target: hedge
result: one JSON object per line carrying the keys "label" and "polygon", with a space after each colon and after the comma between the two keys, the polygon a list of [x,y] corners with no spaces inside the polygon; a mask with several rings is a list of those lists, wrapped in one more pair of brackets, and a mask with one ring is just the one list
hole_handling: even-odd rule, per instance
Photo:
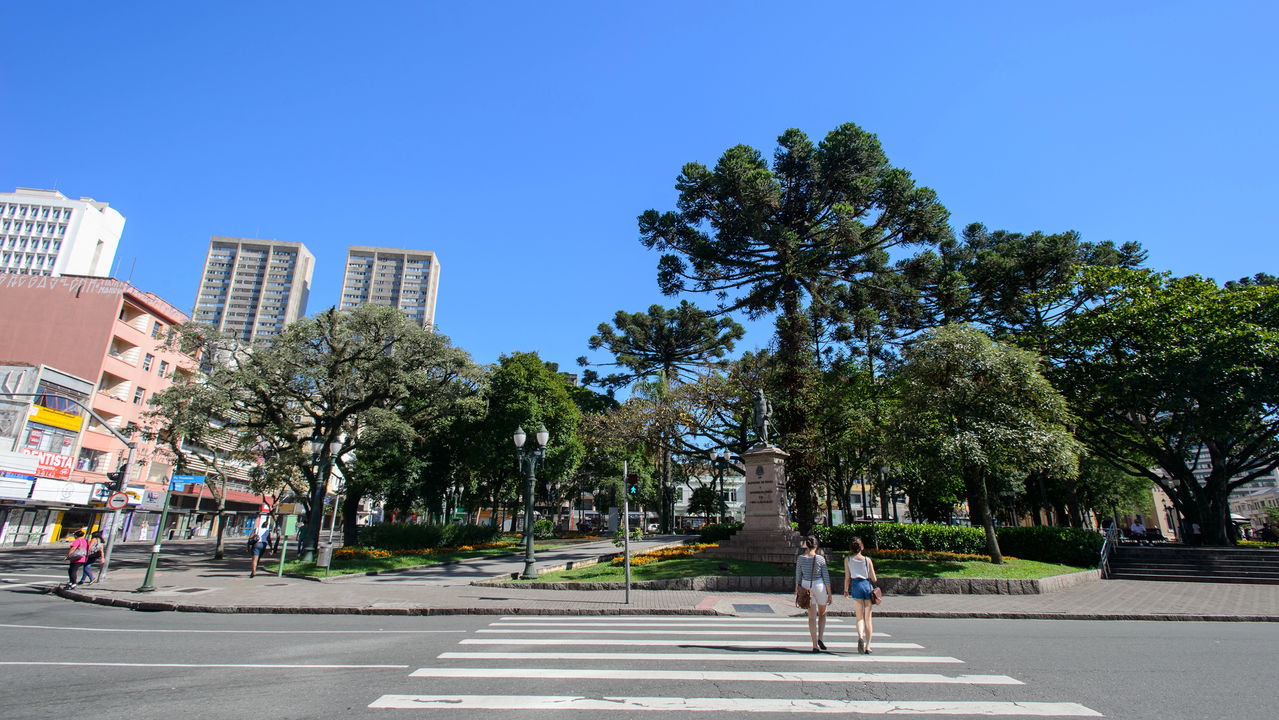
{"label": "hedge", "polygon": [[384,522],[363,528],[358,537],[358,546],[394,550],[400,550],[477,545],[493,541],[499,534],[498,529],[492,525],[401,523]]}
{"label": "hedge", "polygon": [[[841,550],[847,549],[853,537],[860,537],[868,548],[898,549],[986,554],[985,532],[981,527],[928,524],[859,523],[831,527],[819,526],[814,529],[823,546]],[[1103,539],[1100,533],[1080,528],[1038,526],[1034,527],[998,527],[996,532],[1002,554],[1023,559],[1078,566],[1096,565]]]}
{"label": "hedge", "polygon": [[733,523],[710,524],[703,525],[699,530],[699,543],[713,544],[717,544],[725,540],[730,537],[743,527],[743,523],[739,522],[731,522]]}

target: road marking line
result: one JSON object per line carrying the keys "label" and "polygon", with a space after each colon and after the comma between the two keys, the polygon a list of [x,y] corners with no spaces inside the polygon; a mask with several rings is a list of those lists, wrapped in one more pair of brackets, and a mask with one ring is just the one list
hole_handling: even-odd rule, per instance
{"label": "road marking line", "polygon": [[1076,703],[972,701],[857,701],[825,699],[742,698],[623,697],[539,696],[433,695],[385,695],[369,705],[369,708],[407,709],[568,710],[687,711],[798,713],[823,713],[965,715],[1070,717],[1104,717],[1099,713]]}
{"label": "road marking line", "polygon": [[[471,638],[460,640],[458,644],[469,645],[539,645],[548,646],[567,645],[571,646],[592,645],[644,646],[707,646],[720,647],[726,645],[730,647],[776,647],[783,641],[765,640],[751,640],[677,639],[589,638]],[[915,643],[885,642],[873,644],[876,648],[891,649],[923,649],[923,646]],[[856,647],[857,643],[833,641],[827,644],[832,647]]]}
{"label": "road marking line", "polygon": [[67,577],[66,573],[49,575],[44,574],[26,573],[0,573],[5,577],[34,578],[62,578]]}
{"label": "road marking line", "polygon": [[962,660],[953,657],[941,656],[879,655],[843,655],[795,651],[790,653],[761,653],[755,652],[733,653],[642,653],[610,652],[590,653],[494,652],[447,652],[439,654],[438,659],[539,660],[665,660],[701,662],[707,661],[768,662],[841,662],[864,663],[952,663],[963,664]]}
{"label": "road marking line", "polygon": [[218,663],[134,663],[112,662],[65,662],[43,661],[0,661],[0,666],[65,666],[88,667],[126,667],[149,668],[216,668],[261,669],[405,669],[409,665],[382,665],[372,664],[368,665],[348,664],[240,664]]}
{"label": "road marking line", "polygon": [[[766,623],[787,624],[807,624],[807,616],[799,617],[773,618],[746,618],[701,616],[685,618],[666,616],[653,616],[647,617],[629,616],[624,624],[685,624],[710,625],[719,624],[728,625]],[[512,624],[517,625],[610,625],[615,623],[581,621],[579,616],[543,616],[539,621],[529,621],[527,616],[504,616],[490,625]],[[828,624],[839,624],[847,621],[832,617],[828,619]]]}
{"label": "road marking line", "polygon": [[937,674],[913,673],[797,672],[650,670],[627,670],[600,668],[491,668],[434,667],[417,669],[409,677],[446,678],[520,678],[712,681],[770,682],[903,683],[985,685],[1025,685],[1020,681],[1005,675],[969,675],[949,676]]}
{"label": "road marking line", "polygon": [[[716,630],[667,629],[663,630],[627,630],[551,628],[512,628],[478,629],[476,633],[493,634],[551,634],[562,635],[566,633],[585,633],[615,635],[657,635],[668,634],[695,635],[724,635],[739,636],[748,635],[763,636],[774,635],[798,637],[809,637],[808,630],[799,628],[788,628],[765,630],[742,630],[735,627]],[[855,633],[852,627],[839,628],[850,635]],[[889,637],[881,633],[876,633],[874,637]]]}
{"label": "road marking line", "polygon": [[6,583],[0,586],[3,589],[15,589],[25,587],[40,585],[59,584],[58,582],[44,581],[38,581],[26,583]]}
{"label": "road marking line", "polygon": [[30,629],[68,631],[128,633],[184,633],[207,634],[376,634],[451,634],[466,633],[466,630],[213,630],[191,629],[158,629],[100,628],[11,624],[0,624],[0,628]]}

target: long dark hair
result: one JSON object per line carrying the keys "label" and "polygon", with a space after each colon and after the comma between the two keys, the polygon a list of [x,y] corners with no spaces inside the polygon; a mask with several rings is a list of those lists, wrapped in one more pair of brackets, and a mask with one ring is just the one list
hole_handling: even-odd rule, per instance
{"label": "long dark hair", "polygon": [[860,553],[864,550],[864,546],[863,542],[858,536],[852,539],[850,546],[850,552],[854,555]]}

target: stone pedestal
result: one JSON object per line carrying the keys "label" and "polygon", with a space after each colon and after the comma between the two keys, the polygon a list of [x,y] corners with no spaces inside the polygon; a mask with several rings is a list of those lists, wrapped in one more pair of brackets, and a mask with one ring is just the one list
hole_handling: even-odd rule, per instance
{"label": "stone pedestal", "polygon": [[746,511],[743,528],[717,548],[705,552],[703,556],[792,564],[801,551],[802,536],[790,526],[786,501],[784,460],[789,454],[773,445],[757,446],[742,455],[745,472]]}

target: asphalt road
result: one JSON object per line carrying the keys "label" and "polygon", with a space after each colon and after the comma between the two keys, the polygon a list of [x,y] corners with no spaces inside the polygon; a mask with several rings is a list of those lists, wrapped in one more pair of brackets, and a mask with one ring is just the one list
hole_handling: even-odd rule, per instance
{"label": "asphalt road", "polygon": [[[23,553],[0,555],[0,718],[327,718],[415,716],[458,718],[636,717],[707,717],[714,713],[750,711],[752,717],[812,714],[940,714],[950,717],[1104,717],[1160,720],[1271,716],[1274,706],[1274,673],[1279,664],[1279,623],[1234,623],[880,619],[874,655],[859,656],[847,620],[828,631],[829,653],[812,654],[803,622],[767,614],[734,618],[676,617],[313,616],[146,613],[73,603],[43,592],[43,585],[60,581],[62,563]],[[124,563],[141,563],[146,552],[125,549]]]}

